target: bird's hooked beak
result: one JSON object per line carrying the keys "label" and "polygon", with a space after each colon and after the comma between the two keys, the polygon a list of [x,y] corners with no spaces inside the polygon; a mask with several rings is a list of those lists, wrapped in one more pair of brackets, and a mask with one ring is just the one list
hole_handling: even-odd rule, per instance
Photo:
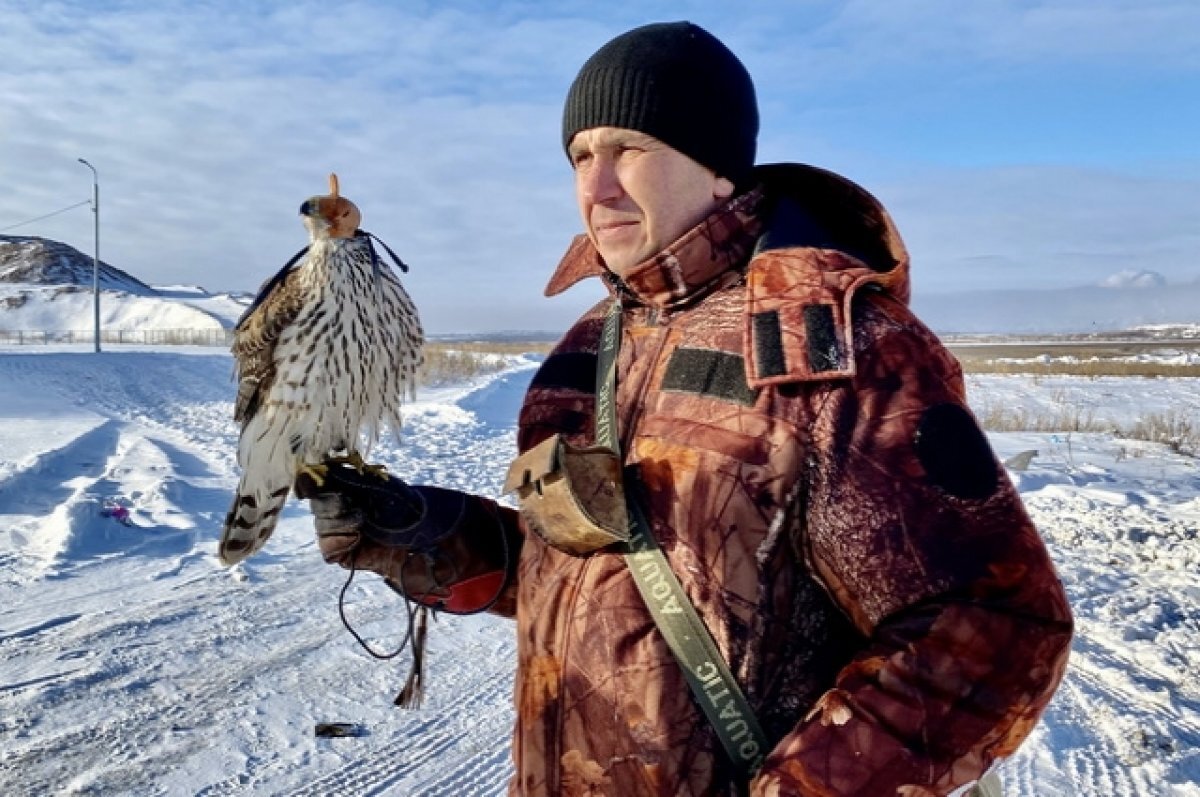
{"label": "bird's hooked beak", "polygon": [[320,238],[350,238],[354,236],[361,222],[361,213],[351,201],[340,195],[338,179],[336,174],[330,174],[329,181],[330,191],[328,195],[311,197],[300,206],[300,215],[313,240]]}

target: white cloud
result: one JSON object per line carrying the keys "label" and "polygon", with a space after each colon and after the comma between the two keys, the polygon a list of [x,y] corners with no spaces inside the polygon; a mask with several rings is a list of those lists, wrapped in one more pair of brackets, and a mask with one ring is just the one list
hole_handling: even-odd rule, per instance
{"label": "white cloud", "polygon": [[[1193,268],[1198,179],[1149,178],[1135,170],[1075,173],[1068,166],[950,172],[937,163],[888,164],[845,139],[864,125],[852,112],[838,118],[827,112],[839,94],[868,105],[873,95],[845,88],[883,70],[984,69],[993,62],[1138,60],[1163,67],[1195,64],[1185,44],[1197,13],[1186,3],[871,2],[763,3],[738,9],[693,1],[681,4],[504,3],[498,6],[479,0],[422,4],[288,2],[31,3],[0,0],[0,228],[87,199],[92,175],[75,161],[84,156],[101,172],[101,257],[149,282],[201,284],[212,289],[254,289],[305,242],[295,211],[303,199],[323,189],[328,171],[340,173],[344,192],[362,206],[365,226],[388,241],[414,267],[406,280],[434,330],[559,327],[600,294],[584,287],[550,303],[540,297],[550,270],[579,226],[558,135],[562,96],[579,65],[596,46],[621,30],[652,19],[692,18],[725,38],[751,66],[764,104],[763,152],[846,170],[892,204],[924,273],[952,282],[971,258],[991,257],[1007,265],[987,272],[990,280],[1045,279],[1048,257],[1067,275],[1100,277],[1076,260],[1097,257],[1105,273],[1138,264],[1126,256],[1161,257],[1169,279]],[[83,208],[10,232],[51,237],[91,251],[91,215]]]}
{"label": "white cloud", "polygon": [[[328,4],[300,3],[260,12],[254,4],[219,4],[87,14],[55,5],[28,9],[0,34],[0,50],[13,54],[0,68],[16,79],[0,81],[0,119],[4,131],[0,178],[9,189],[0,196],[0,226],[69,205],[90,195],[91,176],[75,159],[86,156],[101,173],[101,257],[150,281],[198,283],[211,288],[254,289],[305,242],[295,211],[306,196],[323,192],[328,171],[340,173],[344,192],[363,207],[366,227],[383,237],[414,267],[408,283],[423,302],[431,328],[465,322],[505,324],[501,305],[510,302],[525,308],[515,319],[537,327],[527,308],[540,302],[541,287],[576,228],[565,158],[556,146],[560,95],[572,74],[548,64],[570,42],[571,22],[525,20],[500,30],[486,18],[450,9],[417,18],[383,5],[355,4],[331,11]],[[91,220],[84,209],[13,232],[54,237],[90,251]],[[455,317],[478,289],[478,313]]]}
{"label": "white cloud", "polygon": [[1127,269],[1104,278],[1099,284],[1100,287],[1109,288],[1166,288],[1167,282],[1164,276],[1156,272],[1144,270]]}

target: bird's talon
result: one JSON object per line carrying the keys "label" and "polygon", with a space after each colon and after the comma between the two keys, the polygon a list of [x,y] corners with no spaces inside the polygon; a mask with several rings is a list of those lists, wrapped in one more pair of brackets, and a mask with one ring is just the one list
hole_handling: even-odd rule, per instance
{"label": "bird's talon", "polygon": [[387,481],[389,477],[387,467],[382,464],[365,464],[360,471],[365,474],[373,476],[383,481]]}
{"label": "bird's talon", "polygon": [[327,460],[328,463],[348,465],[361,475],[371,475],[385,481],[389,478],[387,468],[384,464],[369,464],[364,461],[360,453],[356,451],[350,451],[346,455],[332,457]]}
{"label": "bird's talon", "polygon": [[307,474],[317,487],[324,487],[328,472],[328,466],[323,464],[303,464],[298,468],[297,475]]}

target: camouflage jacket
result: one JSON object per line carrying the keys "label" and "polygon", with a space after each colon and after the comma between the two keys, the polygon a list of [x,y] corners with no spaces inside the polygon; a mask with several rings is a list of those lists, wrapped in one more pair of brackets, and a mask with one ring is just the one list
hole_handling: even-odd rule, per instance
{"label": "camouflage jacket", "polygon": [[[754,796],[947,795],[1014,750],[1036,723],[1064,672],[1071,633],[1071,613],[1045,547],[967,407],[959,364],[908,309],[908,258],[891,220],[873,197],[840,177],[805,166],[760,167],[761,187],[737,198],[612,289],[624,306],[617,393],[618,425],[629,478],[626,488],[644,506],[660,544],[775,745],[749,791]],[[711,795],[737,793],[730,765],[652,621],[620,553],[566,555],[529,533],[503,611],[515,610],[519,639],[512,795]],[[597,347],[606,301],[571,328],[534,377],[520,416],[519,447],[523,452],[556,432],[578,445],[592,444]],[[580,236],[546,288],[549,295],[605,270],[593,246]]]}

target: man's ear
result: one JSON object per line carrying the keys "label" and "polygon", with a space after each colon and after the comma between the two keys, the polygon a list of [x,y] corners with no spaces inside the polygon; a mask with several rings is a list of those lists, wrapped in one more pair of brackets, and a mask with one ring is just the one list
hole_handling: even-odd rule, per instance
{"label": "man's ear", "polygon": [[733,182],[727,178],[721,177],[716,177],[714,184],[713,193],[714,199],[723,200],[730,198],[733,194],[735,190],[735,186]]}

